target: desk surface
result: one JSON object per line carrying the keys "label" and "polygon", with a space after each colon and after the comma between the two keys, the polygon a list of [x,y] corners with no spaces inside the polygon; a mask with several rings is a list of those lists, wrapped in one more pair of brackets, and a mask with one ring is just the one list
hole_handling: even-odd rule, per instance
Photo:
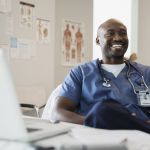
{"label": "desk surface", "polygon": [[25,123],[27,127],[30,126],[30,127],[39,128],[39,127],[44,128],[47,130],[51,130],[55,128],[52,127],[59,128],[63,128],[61,129],[69,128],[68,133],[60,135],[57,136],[57,135],[51,138],[49,138],[36,142],[36,144],[41,145],[45,147],[49,146],[53,145],[52,146],[60,148],[61,147],[65,145],[69,145],[67,144],[78,146],[76,145],[81,146],[81,142],[77,139],[72,136],[71,133],[72,129],[75,129],[77,127],[83,127],[83,126],[75,124],[64,122],[54,123],[50,123],[50,122],[46,120],[42,120],[37,118],[29,117],[24,117]]}
{"label": "desk surface", "polygon": [[[27,126],[29,125],[35,127],[43,127],[48,130],[52,130],[51,125],[55,126],[56,128],[65,127],[71,127],[69,132],[64,134],[55,136],[41,140],[35,143],[37,145],[45,147],[49,147],[50,146],[55,147],[56,150],[128,150],[150,150],[150,135],[146,133],[140,131],[134,130],[131,131],[127,130],[110,130],[96,129],[87,127],[80,125],[70,123],[62,122],[61,122],[57,124],[52,124],[48,121],[30,117],[24,117],[25,122]],[[16,147],[19,146],[21,147],[23,145],[16,145],[12,144],[10,149],[7,145],[8,149],[5,148],[5,150],[18,150]],[[0,147],[6,146],[6,142],[1,142]],[[19,150],[24,150],[24,148],[19,148]]]}
{"label": "desk surface", "polygon": [[[49,146],[53,146],[57,148],[55,149],[62,150],[60,149],[67,150],[80,150],[84,149],[95,150],[99,150],[103,149],[108,150],[123,150],[127,149],[125,148],[126,146],[128,150],[150,150],[150,135],[146,133],[140,131],[134,130],[110,130],[96,129],[88,127],[82,126],[84,125],[80,125],[64,122],[60,122],[59,125],[62,126],[69,126],[71,127],[71,131],[65,134],[42,140],[37,142],[37,144],[45,147]],[[44,122],[45,128],[49,126],[50,122],[42,120],[43,124]],[[36,126],[40,124],[37,124],[36,120],[32,123]],[[53,124],[57,126],[59,124]]]}

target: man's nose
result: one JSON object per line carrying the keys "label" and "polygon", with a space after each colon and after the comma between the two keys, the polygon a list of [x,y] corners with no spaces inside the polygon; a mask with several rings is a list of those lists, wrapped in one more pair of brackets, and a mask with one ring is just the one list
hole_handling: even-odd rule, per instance
{"label": "man's nose", "polygon": [[122,37],[118,34],[116,33],[113,38],[116,42],[117,41],[121,40]]}

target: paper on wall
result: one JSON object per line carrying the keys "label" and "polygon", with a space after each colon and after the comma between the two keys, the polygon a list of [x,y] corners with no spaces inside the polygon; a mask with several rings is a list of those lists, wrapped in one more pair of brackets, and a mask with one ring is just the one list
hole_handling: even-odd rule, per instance
{"label": "paper on wall", "polygon": [[13,37],[12,36],[10,44],[11,46],[11,54],[10,52],[11,58],[22,59],[31,59],[31,57],[36,56],[35,46],[35,42],[31,41],[33,40],[20,39]]}
{"label": "paper on wall", "polygon": [[33,27],[34,13],[34,9],[35,5],[33,4],[28,3],[21,1],[20,0],[19,14],[20,18],[19,16],[20,20],[19,21],[21,27],[28,29],[32,29]]}
{"label": "paper on wall", "polygon": [[36,28],[37,26],[36,33],[37,41],[40,43],[46,44],[50,42],[50,20],[48,20],[37,18],[36,23]]}

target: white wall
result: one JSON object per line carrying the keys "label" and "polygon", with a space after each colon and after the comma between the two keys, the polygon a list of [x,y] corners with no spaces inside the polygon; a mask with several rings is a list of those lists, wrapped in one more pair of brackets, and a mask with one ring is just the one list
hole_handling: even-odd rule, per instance
{"label": "white wall", "polygon": [[143,63],[147,65],[150,65],[150,16],[149,18],[150,10],[150,1],[148,0],[139,0],[139,20],[138,25],[139,23],[138,32],[139,32],[138,35],[138,49],[139,47],[138,56],[138,60]]}
{"label": "white wall", "polygon": [[[114,18],[119,20],[124,23],[127,27],[128,31],[128,35],[129,41],[132,41],[131,40],[131,19],[132,13],[131,8],[132,4],[131,0],[99,0],[94,0],[94,9],[93,26],[93,36],[94,34],[93,43],[93,57],[94,59],[98,57],[101,58],[101,53],[100,46],[96,45],[96,42],[97,30],[100,24],[107,20],[111,18]],[[131,42],[130,42],[129,43],[128,51],[126,52],[126,56],[129,56],[131,51]],[[136,1],[134,0],[132,0],[132,1]]]}
{"label": "white wall", "polygon": [[55,13],[56,11],[55,20],[56,18],[55,35],[55,77],[55,84],[56,86],[64,80],[64,78],[70,69],[70,67],[62,66],[61,63],[61,37],[62,21],[63,19],[75,21],[84,23],[84,40],[85,56],[85,60],[87,61],[92,59],[92,42],[93,30],[92,32],[93,26],[93,1],[91,0],[55,0],[56,4]]}
{"label": "white wall", "polygon": [[[6,14],[7,16],[11,16],[13,19],[13,37],[32,40],[36,42],[36,55],[30,59],[11,59],[10,57],[10,62],[12,66],[12,69],[15,81],[17,87],[32,87],[30,86],[39,87],[43,87],[43,88],[46,92],[46,97],[48,96],[51,91],[54,87],[54,52],[55,46],[54,42],[55,34],[55,0],[22,0],[25,2],[30,3],[35,5],[35,17],[33,21],[33,30],[25,29],[20,27],[19,24],[19,4],[20,0],[12,0],[12,11],[10,14]],[[50,20],[50,43],[46,44],[41,44],[37,42],[36,41],[36,18],[47,19],[45,20]],[[4,20],[1,20],[0,23],[1,25]],[[0,38],[2,38],[1,35]]]}

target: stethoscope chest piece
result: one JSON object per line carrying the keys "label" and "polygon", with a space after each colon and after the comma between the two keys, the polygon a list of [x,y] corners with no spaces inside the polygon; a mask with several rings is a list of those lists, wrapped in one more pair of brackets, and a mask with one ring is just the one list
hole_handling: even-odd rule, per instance
{"label": "stethoscope chest piece", "polygon": [[107,88],[111,87],[110,81],[108,79],[104,78],[103,80],[104,80],[102,84],[104,87],[109,87]]}

